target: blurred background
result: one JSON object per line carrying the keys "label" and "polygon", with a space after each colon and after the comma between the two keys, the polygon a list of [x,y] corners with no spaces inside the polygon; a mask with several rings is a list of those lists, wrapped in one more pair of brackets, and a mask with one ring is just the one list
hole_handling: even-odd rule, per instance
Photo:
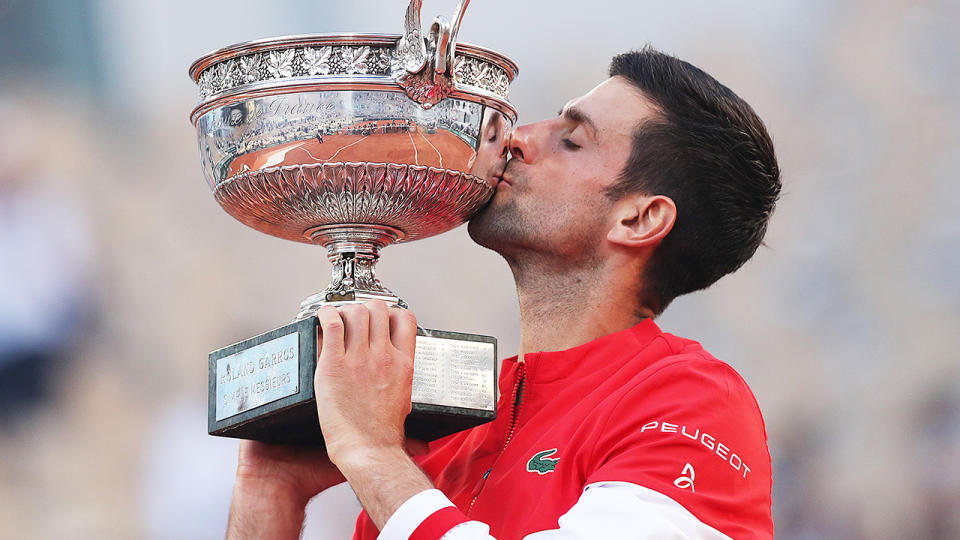
{"label": "blurred background", "polygon": [[[517,61],[521,72],[510,93],[524,123],[543,119],[603,79],[612,55],[648,43],[702,67],[754,105],[774,136],[783,172],[785,191],[764,246],[743,269],[704,292],[678,299],[658,322],[667,331],[696,339],[740,372],[753,389],[765,415],[774,465],[774,514],[779,538],[960,538],[960,181],[960,37],[960,4],[952,1],[633,1],[476,0],[467,11],[460,39],[499,50]],[[206,436],[207,352],[283,324],[295,314],[300,300],[325,286],[330,272],[322,249],[274,239],[238,224],[218,207],[202,177],[190,115],[198,94],[186,71],[194,58],[231,43],[284,34],[345,31],[399,33],[405,0],[307,1],[0,0],[0,538],[183,539],[222,537],[236,462],[236,441]],[[503,357],[515,353],[520,338],[511,274],[499,257],[472,244],[462,227],[443,236],[386,249],[379,275],[411,304],[424,326],[496,335]],[[314,502],[305,536],[324,539],[326,517],[351,511]],[[426,0],[423,19],[453,12],[454,0]]]}

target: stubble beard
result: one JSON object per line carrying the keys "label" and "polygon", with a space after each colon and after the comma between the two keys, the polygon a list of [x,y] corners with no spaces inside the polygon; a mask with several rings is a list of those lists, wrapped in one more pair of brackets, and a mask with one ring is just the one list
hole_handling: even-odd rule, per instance
{"label": "stubble beard", "polygon": [[[499,195],[496,191],[489,203],[478,212],[468,223],[468,233],[477,244],[497,252],[509,260],[512,258],[509,254],[532,240],[535,233],[531,228],[531,222],[522,210],[517,197],[523,193],[527,184],[527,178],[514,168],[511,172],[511,185],[507,188],[509,194]],[[510,168],[508,163],[505,171]]]}
{"label": "stubble beard", "polygon": [[492,199],[489,204],[478,212],[471,220],[468,225],[468,232],[470,236],[477,244],[497,252],[505,256],[510,247],[522,242],[524,236],[529,234],[528,226],[516,200],[505,201],[500,203]]}

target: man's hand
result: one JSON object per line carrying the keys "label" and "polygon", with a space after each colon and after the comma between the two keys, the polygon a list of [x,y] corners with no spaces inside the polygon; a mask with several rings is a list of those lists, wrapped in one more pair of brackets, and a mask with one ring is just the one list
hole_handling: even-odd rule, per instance
{"label": "man's hand", "polygon": [[325,450],[312,447],[272,444],[255,441],[242,441],[240,445],[237,472],[236,487],[245,488],[267,488],[288,493],[291,498],[306,501],[322,491],[345,480],[339,470],[332,464]]}
{"label": "man's hand", "polygon": [[411,409],[411,392],[416,334],[416,318],[404,309],[388,309],[383,301],[372,301],[361,305],[347,305],[339,308],[323,307],[318,315],[322,333],[322,343],[314,381],[319,420],[330,458],[343,473],[376,526],[380,529],[401,504],[417,493],[432,488],[432,483],[409,457],[404,447],[404,422]]}
{"label": "man's hand", "polygon": [[240,445],[237,474],[230,511],[227,538],[231,540],[259,538],[298,538],[304,518],[304,508],[311,497],[326,489],[344,481],[344,477],[329,459],[325,451],[317,448],[276,445],[254,441],[242,441]]}
{"label": "man's hand", "polygon": [[336,308],[324,306],[318,315],[322,333],[322,343],[315,378],[315,389],[320,423],[329,455],[338,466],[345,459],[373,451],[402,449],[404,444],[404,421],[411,409],[411,389],[413,374],[413,359],[416,340],[416,320],[412,313],[403,309],[388,309],[383,301],[371,301],[362,305],[354,304]]}

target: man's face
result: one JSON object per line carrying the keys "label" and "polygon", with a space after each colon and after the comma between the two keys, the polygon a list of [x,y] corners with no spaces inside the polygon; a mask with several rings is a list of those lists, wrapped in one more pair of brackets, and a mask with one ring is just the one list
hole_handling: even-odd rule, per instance
{"label": "man's face", "polygon": [[567,103],[556,117],[516,128],[511,135],[510,146],[512,158],[508,163],[491,201],[469,224],[470,235],[479,244],[499,252],[509,259],[520,251],[564,256],[574,262],[595,259],[608,229],[613,225],[609,212],[613,204],[602,190],[616,181],[630,154],[634,129],[640,121],[656,114],[655,109],[628,80],[615,76],[605,81],[586,94]]}

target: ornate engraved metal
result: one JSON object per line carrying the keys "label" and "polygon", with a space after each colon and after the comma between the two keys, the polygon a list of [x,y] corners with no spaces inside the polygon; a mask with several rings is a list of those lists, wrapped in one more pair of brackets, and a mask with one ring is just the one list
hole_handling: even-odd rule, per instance
{"label": "ornate engraved metal", "polygon": [[[395,74],[398,83],[412,99],[426,107],[432,107],[452,93],[456,85],[453,70],[456,42],[456,38],[463,15],[470,0],[460,0],[454,15],[454,21],[452,25],[443,16],[438,16],[432,24],[429,36],[424,43],[425,49],[410,44],[414,37],[421,33],[420,14],[421,0],[412,0],[408,9],[405,21],[406,30],[397,47],[396,52],[400,64],[407,72]],[[421,54],[425,59],[421,61]]]}
{"label": "ornate engraved metal", "polygon": [[[396,48],[368,46],[328,45],[277,50],[240,56],[206,68],[200,75],[198,81],[200,103],[230,91],[255,83],[286,79],[300,79],[321,76],[347,76],[356,75],[389,77],[397,68],[406,69],[405,60],[398,56],[398,50],[410,43],[400,39]],[[509,84],[515,73],[486,59],[459,50],[448,90],[465,87],[489,93],[504,99],[509,98]],[[470,45],[464,45],[461,49],[467,49]],[[428,74],[420,74],[422,79]]]}
{"label": "ornate engraved metal", "polygon": [[405,31],[398,42],[396,48],[396,64],[410,73],[417,73],[425,67],[427,59],[427,48],[422,34],[421,17],[422,0],[411,0],[405,15]]}
{"label": "ornate engraved metal", "polygon": [[460,0],[451,23],[438,16],[425,37],[420,26],[421,0],[412,0],[407,8],[404,36],[345,34],[298,36],[238,44],[209,54],[195,62],[189,71],[199,87],[200,101],[190,117],[196,126],[204,174],[220,206],[239,221],[265,233],[295,241],[324,245],[333,264],[332,282],[323,291],[304,300],[298,318],[311,316],[322,304],[380,298],[396,305],[403,302],[377,280],[374,267],[383,246],[442,233],[464,222],[490,198],[505,161],[507,135],[516,119],[516,111],[506,100],[509,84],[516,74],[516,64],[496,52],[455,41],[468,0]]}
{"label": "ornate engraved metal", "polygon": [[211,97],[253,83],[276,80],[333,75],[370,75],[389,76],[391,64],[391,50],[385,47],[355,46],[344,45],[278,49],[238,57],[210,66],[201,73],[199,80],[200,103]]}
{"label": "ornate engraved metal", "polygon": [[230,177],[215,188],[214,195],[218,203],[231,215],[248,226],[278,237],[301,242],[318,243],[317,227],[346,224],[368,224],[387,225],[399,232],[387,243],[425,238],[451,229],[462,223],[492,195],[493,186],[479,177],[463,172],[426,166],[362,162],[344,163],[340,162],[281,166],[244,172]]}
{"label": "ornate engraved metal", "polygon": [[493,65],[468,56],[462,56],[458,60],[454,70],[455,78],[458,84],[491,92],[505,97],[508,93],[510,78],[504,70]]}

